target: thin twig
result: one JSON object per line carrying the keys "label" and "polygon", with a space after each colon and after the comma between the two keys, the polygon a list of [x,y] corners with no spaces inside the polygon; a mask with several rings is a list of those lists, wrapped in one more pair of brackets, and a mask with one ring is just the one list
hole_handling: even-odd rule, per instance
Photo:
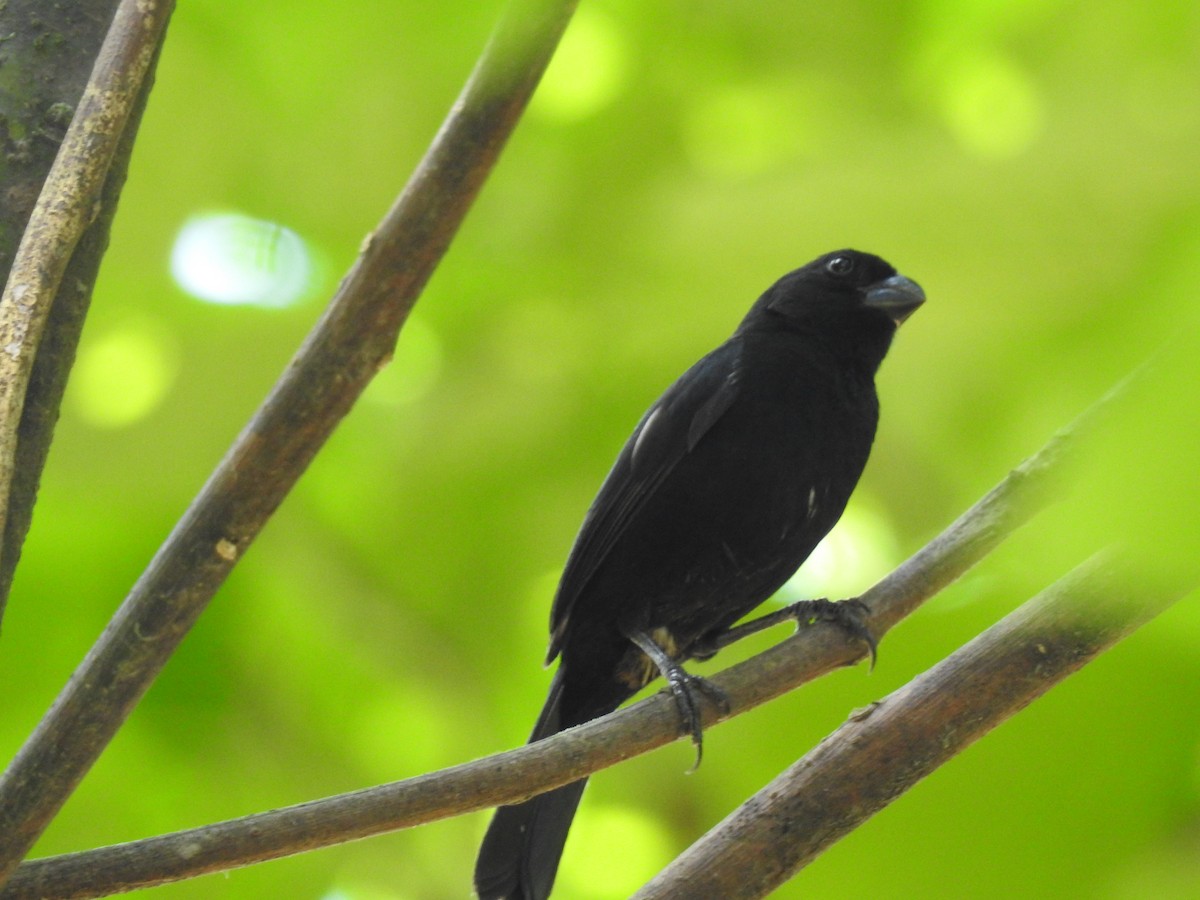
{"label": "thin twig", "polygon": [[[420,777],[153,838],[23,863],[0,894],[0,900],[94,897],[174,881],[316,849],[524,799],[651,750],[680,738],[678,712],[669,694],[659,693],[633,706],[541,742]],[[918,553],[864,595],[875,615],[870,622],[879,634],[966,571],[1055,496],[1054,486],[1079,440],[1105,412],[1119,392],[1115,389],[1064,429]],[[730,699],[727,713],[707,704],[703,711],[706,727],[717,724],[862,657],[863,649],[833,626],[814,626],[710,678]]]}
{"label": "thin twig", "polygon": [[931,669],[876,704],[853,715],[847,723],[701,838],[634,896],[640,900],[686,900],[717,897],[744,900],[766,896],[831,845],[927,775],[1174,602],[1198,584],[1194,571],[1168,583],[1140,577],[1129,561],[1103,553],[1084,564]]}
{"label": "thin twig", "polygon": [[[1053,497],[1066,493],[1065,462],[1077,446],[1105,422],[1111,419],[1119,401],[1136,385],[1144,383],[1160,357],[1156,355],[1143,362],[1064,428],[1060,429],[1041,449],[1010,472],[1005,479],[940,535],[860,598],[871,609],[871,625],[879,637],[913,611],[926,599],[951,583],[965,570],[960,553],[973,563],[990,553],[1006,535],[1029,519]],[[898,589],[896,581],[909,585],[908,589]],[[940,546],[950,539],[954,547]]]}
{"label": "thin twig", "polygon": [[[506,13],[447,120],[399,199],[370,239],[326,311],[264,403],[226,455],[51,708],[0,779],[0,884],[26,853],[108,743],[236,563],[375,373],[390,359],[400,328],[512,132],[572,13],[576,0],[518,0]],[[162,4],[121,4],[158,10]]]}

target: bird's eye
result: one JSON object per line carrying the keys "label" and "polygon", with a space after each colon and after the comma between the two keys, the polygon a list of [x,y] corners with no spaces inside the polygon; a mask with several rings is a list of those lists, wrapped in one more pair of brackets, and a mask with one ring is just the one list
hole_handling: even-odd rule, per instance
{"label": "bird's eye", "polygon": [[850,274],[854,268],[854,262],[849,256],[836,256],[826,263],[826,270],[832,275],[841,277]]}

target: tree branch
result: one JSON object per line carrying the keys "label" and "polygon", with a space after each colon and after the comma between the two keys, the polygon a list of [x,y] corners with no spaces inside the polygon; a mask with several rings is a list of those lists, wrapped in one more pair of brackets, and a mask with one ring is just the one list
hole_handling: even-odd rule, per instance
{"label": "tree branch", "polygon": [[46,321],[77,243],[101,211],[101,199],[108,173],[132,112],[142,94],[141,87],[155,57],[174,3],[164,2],[142,9],[143,4],[125,0],[117,9],[87,85],[25,229],[0,302],[0,531],[7,531],[19,435],[27,389]]}
{"label": "tree branch", "polygon": [[4,200],[0,208],[0,281],[6,281],[19,243],[85,87],[117,4],[117,0],[81,0],[69,8],[49,6],[41,0],[7,0],[0,8],[0,45],[3,49],[4,90],[0,91],[0,183]]}
{"label": "tree branch", "polygon": [[[40,724],[0,779],[0,884],[23,857],[110,740],[244,552],[375,373],[390,359],[400,328],[483,183],[531,95],[574,8],[575,0],[519,0],[507,11],[443,127],[404,191],[365,247],[325,313],[261,407],[207,482]],[[27,273],[9,282],[12,300],[39,304],[12,323],[4,343],[29,334],[38,315],[44,320],[46,288]],[[159,16],[169,4],[122,3],[118,19],[129,9],[146,7]],[[39,243],[48,237],[32,227],[25,240]],[[11,398],[4,422],[15,427]],[[7,381],[8,397],[14,397],[15,380]],[[11,475],[11,440],[8,445],[7,477]]]}
{"label": "tree branch", "polygon": [[[0,159],[0,187],[6,202],[0,208],[0,280],[6,281],[18,245],[61,143],[67,123],[74,114],[114,12],[118,0],[89,0],[67,6],[32,0],[11,0],[0,7],[0,34],[13,36],[4,40],[5,68],[21,85],[15,93],[0,92],[0,138],[7,138]],[[0,619],[32,517],[33,509],[69,374],[126,175],[130,155],[153,80],[157,55],[145,74],[104,179],[99,216],[87,227],[72,253],[52,301],[26,389],[17,435],[9,503],[0,550]]]}
{"label": "tree branch", "polygon": [[[677,708],[669,694],[658,693],[626,709],[527,746],[420,777],[130,843],[22,863],[0,899],[93,897],[174,881],[316,849],[499,805],[518,802],[681,738]],[[1080,439],[1107,411],[1125,384],[1110,392],[1021,465],[935,539],[863,596],[873,613],[869,624],[879,635],[961,575],[1048,502]],[[709,728],[863,656],[863,649],[834,626],[816,625],[710,678],[730,699],[728,715],[708,704],[702,712]]]}
{"label": "tree branch", "polygon": [[927,775],[1197,586],[1195,571],[1168,583],[1144,579],[1128,561],[1106,552],[1094,557],[953,654],[880,702],[852,715],[847,723],[701,838],[634,896],[640,900],[723,897],[735,900],[764,897],[830,846]]}

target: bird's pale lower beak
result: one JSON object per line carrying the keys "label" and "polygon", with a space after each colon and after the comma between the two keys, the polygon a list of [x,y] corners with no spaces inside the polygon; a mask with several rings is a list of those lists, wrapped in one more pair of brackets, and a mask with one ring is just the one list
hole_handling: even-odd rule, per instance
{"label": "bird's pale lower beak", "polygon": [[904,321],[921,305],[925,302],[925,295],[921,287],[914,281],[902,275],[895,275],[867,289],[863,305],[880,310],[889,316],[898,326]]}

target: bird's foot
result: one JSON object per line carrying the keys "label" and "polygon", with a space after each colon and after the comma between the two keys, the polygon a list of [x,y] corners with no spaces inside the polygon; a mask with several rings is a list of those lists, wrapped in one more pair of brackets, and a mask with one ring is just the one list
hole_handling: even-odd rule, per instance
{"label": "bird's foot", "polygon": [[829,622],[838,626],[850,636],[863,642],[867,647],[870,669],[874,668],[877,657],[877,643],[866,622],[870,612],[867,606],[858,599],[831,601],[826,599],[796,601],[783,610],[796,620],[798,628],[818,622]]}
{"label": "bird's foot", "polygon": [[730,702],[726,693],[710,681],[700,676],[689,674],[681,665],[673,662],[664,674],[680,715],[683,728],[691,737],[696,750],[696,757],[692,770],[698,768],[702,760],[703,746],[703,732],[701,710],[698,694],[703,694],[726,715],[730,710]]}
{"label": "bird's foot", "polygon": [[724,713],[729,713],[730,705],[727,695],[719,688],[704,678],[690,674],[657,643],[649,633],[641,629],[629,629],[625,634],[652,662],[666,682],[678,708],[684,731],[690,735],[697,751],[696,760],[692,770],[698,767],[702,759],[703,737],[701,706],[698,695],[704,694]]}

